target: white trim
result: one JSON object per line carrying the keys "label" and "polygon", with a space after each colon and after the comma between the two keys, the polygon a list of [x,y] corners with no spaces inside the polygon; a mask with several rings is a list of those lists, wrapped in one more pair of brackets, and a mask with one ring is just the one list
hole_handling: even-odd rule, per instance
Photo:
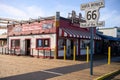
{"label": "white trim", "polygon": [[50,71],[42,70],[40,71],[43,72],[47,73],[56,74],[62,76],[64,74],[60,73]]}

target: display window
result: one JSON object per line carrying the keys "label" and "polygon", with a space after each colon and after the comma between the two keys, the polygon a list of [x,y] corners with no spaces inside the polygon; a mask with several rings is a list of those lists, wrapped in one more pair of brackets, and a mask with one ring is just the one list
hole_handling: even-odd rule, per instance
{"label": "display window", "polygon": [[50,47],[50,39],[37,39],[36,42],[36,46],[37,48],[44,47]]}

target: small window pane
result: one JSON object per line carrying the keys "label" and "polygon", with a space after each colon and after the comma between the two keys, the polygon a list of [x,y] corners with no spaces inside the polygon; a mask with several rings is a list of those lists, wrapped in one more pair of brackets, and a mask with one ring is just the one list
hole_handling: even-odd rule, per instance
{"label": "small window pane", "polygon": [[49,47],[49,40],[45,39],[47,40],[44,40],[44,47]]}
{"label": "small window pane", "polygon": [[37,44],[38,46],[36,47],[42,47],[42,40],[40,39],[37,40]]}

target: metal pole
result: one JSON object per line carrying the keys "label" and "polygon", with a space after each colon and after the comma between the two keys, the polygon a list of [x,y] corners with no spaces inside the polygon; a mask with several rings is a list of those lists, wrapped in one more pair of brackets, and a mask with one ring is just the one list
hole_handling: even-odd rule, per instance
{"label": "metal pole", "polygon": [[2,55],[3,53],[3,46],[2,48]]}
{"label": "metal pole", "polygon": [[51,48],[50,50],[50,60],[51,58]]}
{"label": "metal pole", "polygon": [[14,55],[17,53],[15,52],[16,50],[14,47]]}
{"label": "metal pole", "polygon": [[32,49],[32,58],[33,56],[33,47]]}
{"label": "metal pole", "polygon": [[6,53],[6,47],[5,49],[5,55]]}
{"label": "metal pole", "polygon": [[66,46],[64,46],[64,60],[66,60]]}
{"label": "metal pole", "polygon": [[76,46],[74,45],[73,57],[74,62],[76,59]]}
{"label": "metal pole", "polygon": [[108,64],[112,63],[111,62],[111,47],[109,45],[108,50]]}
{"label": "metal pole", "polygon": [[87,57],[86,61],[88,64],[89,60],[89,47],[87,45],[87,49],[86,53]]}
{"label": "metal pole", "polygon": [[45,58],[45,49],[43,49],[43,53],[44,57],[42,58]]}
{"label": "metal pole", "polygon": [[38,54],[37,58],[39,58],[39,48],[38,50]]}
{"label": "metal pole", "polygon": [[93,27],[90,28],[91,34],[90,45],[91,49],[90,58],[90,75],[93,75],[93,37],[94,39]]}
{"label": "metal pole", "polygon": [[9,53],[9,46],[8,48],[8,55]]}
{"label": "metal pole", "polygon": [[56,47],[55,46],[54,53],[54,59],[57,59],[56,51]]}

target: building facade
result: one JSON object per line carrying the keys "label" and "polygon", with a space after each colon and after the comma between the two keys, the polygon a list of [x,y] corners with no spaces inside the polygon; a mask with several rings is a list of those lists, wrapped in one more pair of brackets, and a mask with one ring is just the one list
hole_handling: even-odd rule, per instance
{"label": "building facade", "polygon": [[0,36],[0,47],[4,47],[7,46],[7,35],[5,34],[1,35]]}
{"label": "building facade", "polygon": [[[71,56],[73,55],[74,45],[76,50],[76,55],[85,55],[86,53],[86,46],[90,46],[90,32],[89,28],[80,28],[80,27],[79,23],[76,23],[77,20],[75,20],[75,24],[73,21],[73,19],[63,18],[65,17],[60,17],[60,12],[59,14],[57,11],[56,16],[48,17],[40,19],[36,19],[30,22],[17,24],[9,25],[8,26],[8,41],[9,41],[8,45],[9,49],[14,50],[16,50],[16,54],[25,55],[30,55],[42,57],[44,56],[47,57],[55,57],[53,56],[59,57],[63,57],[64,55],[64,46],[66,46],[66,54],[67,56]],[[96,45],[101,39],[100,37],[95,34],[96,30],[94,27],[94,53],[95,51]],[[80,18],[79,22],[81,20]]]}
{"label": "building facade", "polygon": [[101,28],[97,30],[103,33],[103,35],[105,35],[110,36],[118,38],[120,38],[120,27],[115,27],[111,28]]}

